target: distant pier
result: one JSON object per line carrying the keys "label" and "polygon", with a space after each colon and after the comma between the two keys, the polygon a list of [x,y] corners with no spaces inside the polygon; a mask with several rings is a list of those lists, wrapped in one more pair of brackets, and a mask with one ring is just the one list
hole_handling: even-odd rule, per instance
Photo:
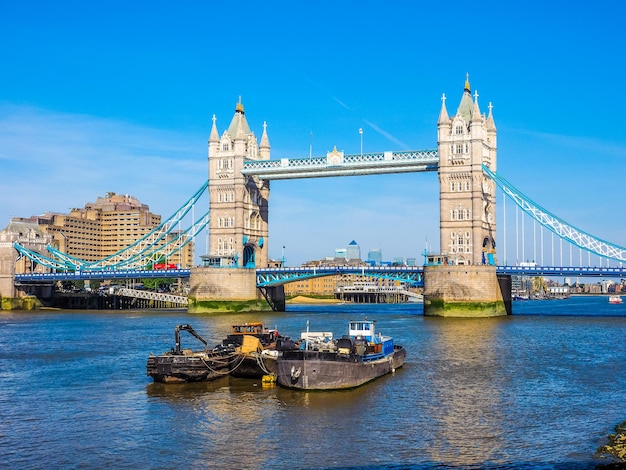
{"label": "distant pier", "polygon": [[338,287],[335,291],[335,298],[343,301],[357,303],[405,303],[410,302],[423,303],[423,295],[408,290],[403,286],[381,286],[374,283],[366,282],[356,282],[352,284]]}

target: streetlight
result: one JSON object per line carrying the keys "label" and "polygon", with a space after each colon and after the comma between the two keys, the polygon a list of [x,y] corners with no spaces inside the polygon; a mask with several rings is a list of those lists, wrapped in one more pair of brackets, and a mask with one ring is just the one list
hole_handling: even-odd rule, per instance
{"label": "streetlight", "polygon": [[361,128],[359,128],[360,140],[360,150],[361,158],[363,155],[363,129]]}
{"label": "streetlight", "polygon": [[284,254],[285,246],[282,246],[281,253],[281,267],[284,267],[285,265],[285,259]]}

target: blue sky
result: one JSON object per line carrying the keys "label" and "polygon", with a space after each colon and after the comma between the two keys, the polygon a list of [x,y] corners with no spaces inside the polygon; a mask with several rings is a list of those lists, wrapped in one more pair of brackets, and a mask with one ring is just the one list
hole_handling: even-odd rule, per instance
{"label": "blue sky", "polygon": [[[621,213],[626,140],[623,112],[626,107],[623,21],[626,4],[620,1],[603,1],[579,5],[568,2],[357,2],[161,2],[1,2],[0,8],[0,228],[13,216],[28,216],[49,211],[67,212],[111,191],[132,194],[164,216],[172,214],[203,182],[207,173],[207,142],[214,113],[221,134],[231,119],[240,95],[251,127],[259,138],[266,120],[273,158],[308,157],[312,131],[313,155],[320,156],[336,147],[348,153],[359,153],[362,127],[364,152],[437,148],[436,123],[444,92],[450,114],[456,111],[467,72],[484,113],[491,101],[498,134],[498,171],[534,200],[577,227],[622,246],[626,245],[626,220]],[[369,249],[381,248],[385,259],[420,256],[427,239],[430,249],[438,249],[438,185],[436,173],[412,174],[271,182],[269,256],[279,258],[284,245],[288,265],[323,257],[356,239],[365,258]],[[499,259],[520,257],[521,250],[511,238]],[[498,236],[502,237],[504,223],[499,213]],[[533,258],[527,239],[525,259]]]}

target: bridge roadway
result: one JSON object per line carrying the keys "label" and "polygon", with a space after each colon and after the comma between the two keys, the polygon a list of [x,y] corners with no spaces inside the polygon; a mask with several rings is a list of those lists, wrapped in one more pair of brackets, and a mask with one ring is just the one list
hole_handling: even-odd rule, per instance
{"label": "bridge roadway", "polygon": [[[332,275],[351,274],[387,279],[396,280],[414,285],[423,285],[423,266],[408,267],[404,266],[362,266],[358,267],[344,266],[322,266],[316,267],[304,266],[302,267],[265,268],[256,270],[258,287],[266,287],[279,285],[294,281]],[[83,280],[104,280],[127,279],[156,278],[189,278],[191,273],[191,269],[175,269],[171,270],[115,270],[17,274],[15,276],[15,284],[33,284],[52,281]],[[626,277],[626,268],[620,267],[561,267],[539,266],[498,266],[496,270],[498,274],[557,277]]]}
{"label": "bridge roadway", "polygon": [[15,274],[15,283],[35,283],[45,281],[90,280],[104,280],[127,279],[152,278],[189,278],[191,269],[172,269],[168,270],[102,270],[47,273],[37,273]]}

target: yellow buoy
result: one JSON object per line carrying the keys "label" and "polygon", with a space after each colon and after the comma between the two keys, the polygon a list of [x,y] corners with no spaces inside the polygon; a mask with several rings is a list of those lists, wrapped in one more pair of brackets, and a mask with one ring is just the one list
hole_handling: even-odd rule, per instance
{"label": "yellow buoy", "polygon": [[276,380],[276,379],[275,375],[263,375],[262,378],[262,384],[264,385],[268,385],[275,384]]}

